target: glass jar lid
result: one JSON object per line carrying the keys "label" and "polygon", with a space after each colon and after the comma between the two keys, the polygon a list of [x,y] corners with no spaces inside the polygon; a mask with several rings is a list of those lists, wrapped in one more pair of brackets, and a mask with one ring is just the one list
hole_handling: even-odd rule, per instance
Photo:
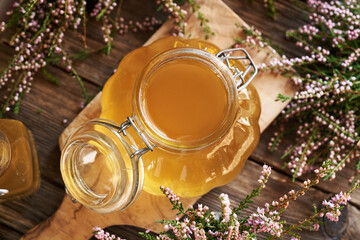
{"label": "glass jar lid", "polygon": [[100,119],[96,119],[82,125],[70,135],[66,142],[62,152],[60,166],[63,179],[65,183],[67,192],[72,199],[95,211],[103,213],[111,212],[124,209],[131,205],[137,198],[143,186],[143,167],[140,153],[145,150],[138,150],[137,145],[130,135],[125,133],[130,123],[131,126],[130,120],[121,126],[111,121]]}

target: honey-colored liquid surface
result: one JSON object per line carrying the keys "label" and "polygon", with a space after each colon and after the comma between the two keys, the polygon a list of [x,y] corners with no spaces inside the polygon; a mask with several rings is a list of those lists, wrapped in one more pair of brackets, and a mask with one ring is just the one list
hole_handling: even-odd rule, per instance
{"label": "honey-colored liquid surface", "polygon": [[[251,84],[238,94],[238,113],[234,123],[227,133],[215,143],[208,147],[195,151],[185,153],[168,151],[159,147],[155,148],[153,152],[149,152],[142,156],[145,172],[144,190],[154,195],[163,195],[159,189],[160,185],[169,187],[181,197],[192,197],[202,195],[214,188],[228,183],[238,175],[245,162],[257,145],[260,133],[258,122],[260,114],[260,101],[256,90]],[[150,46],[138,49],[132,52],[123,59],[116,72],[107,82],[102,93],[102,112],[100,117],[111,120],[120,124],[129,116],[133,115],[133,93],[136,79],[141,71],[153,56],[161,52],[178,47],[188,47],[202,49],[214,54],[220,51],[217,47],[207,42],[196,40],[185,40],[174,37],[170,37],[156,41]],[[175,129],[181,129],[184,123],[188,128],[191,121],[170,120],[171,116],[164,116],[165,122],[160,126],[175,126]],[[176,112],[177,116],[182,115],[186,109],[180,111],[176,108],[171,109],[174,103],[166,103],[165,109]],[[202,129],[201,123],[210,124],[211,120],[200,115],[201,120],[197,123]],[[144,144],[130,128],[129,132],[139,144]],[[202,88],[198,87],[195,92],[200,95],[205,95]],[[185,100],[192,108],[195,102]],[[215,95],[220,94],[221,90],[214,90]],[[219,96],[220,106],[225,102]],[[172,136],[178,136],[184,133],[178,132]],[[190,117],[191,113],[186,113],[186,118]],[[160,103],[153,102],[153,107]],[[221,117],[213,117],[219,120]],[[213,127],[217,124],[215,120]],[[195,137],[201,135],[196,133]],[[171,122],[166,122],[167,118]],[[175,75],[171,74],[169,78]]]}
{"label": "honey-colored liquid surface", "polygon": [[206,137],[210,135],[217,129],[224,119],[227,107],[227,96],[225,87],[220,78],[210,69],[203,64],[195,61],[182,59],[170,62],[163,65],[152,74],[148,80],[144,90],[145,110],[153,125],[157,128],[160,133],[173,140],[182,141],[195,141]]}
{"label": "honey-colored liquid surface", "polygon": [[39,187],[40,181],[37,160],[33,140],[31,134],[21,122],[15,120],[5,119],[0,119],[0,129],[7,137],[10,143],[11,149],[11,158],[9,166],[2,176],[0,176],[0,189],[7,189],[9,192],[5,195],[0,197],[0,201],[19,196],[19,197],[33,193]]}

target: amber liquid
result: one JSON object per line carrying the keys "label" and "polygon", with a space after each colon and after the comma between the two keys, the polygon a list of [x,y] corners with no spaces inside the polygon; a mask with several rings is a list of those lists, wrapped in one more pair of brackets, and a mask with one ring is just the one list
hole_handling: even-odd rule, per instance
{"label": "amber liquid", "polygon": [[157,128],[159,134],[164,135],[171,140],[182,141],[196,141],[211,135],[221,124],[226,114],[227,106],[227,93],[223,82],[210,68],[201,63],[183,59],[170,62],[163,65],[152,74],[148,80],[144,90],[145,110],[151,121],[153,126]]}
{"label": "amber liquid", "polygon": [[[143,156],[145,175],[144,190],[154,195],[163,195],[159,189],[160,185],[169,187],[180,196],[185,197],[199,196],[218,186],[228,183],[239,173],[249,155],[255,148],[259,138],[258,120],[260,113],[260,104],[258,95],[255,88],[251,84],[238,95],[238,114],[232,127],[225,136],[216,143],[200,150],[183,153],[169,151],[159,147]],[[196,139],[212,131],[224,117],[224,112],[227,96],[218,79],[211,71],[195,65],[186,62],[169,67],[173,70],[159,69],[157,78],[149,81],[146,100],[146,111],[154,125],[163,133],[172,138]],[[123,59],[117,71],[105,85],[102,95],[102,112],[100,117],[114,121],[120,124],[134,112],[132,105],[135,82],[141,69],[158,53],[178,47],[188,47],[204,49],[209,52],[216,53],[220,51],[217,47],[207,42],[196,40],[182,40],[178,38],[165,38],[146,48],[138,49]],[[141,139],[135,140],[141,144]],[[199,115],[197,111],[203,111]],[[136,132],[132,135],[136,138]],[[199,100],[201,105],[197,106]]]}
{"label": "amber liquid", "polygon": [[11,150],[10,161],[9,165],[6,170],[0,178],[0,189],[7,189],[9,192],[5,195],[0,197],[0,202],[11,198],[24,196],[33,193],[39,187],[40,181],[40,176],[38,170],[38,164],[32,136],[28,129],[19,121],[7,119],[0,119],[0,129],[7,137],[9,141]]}

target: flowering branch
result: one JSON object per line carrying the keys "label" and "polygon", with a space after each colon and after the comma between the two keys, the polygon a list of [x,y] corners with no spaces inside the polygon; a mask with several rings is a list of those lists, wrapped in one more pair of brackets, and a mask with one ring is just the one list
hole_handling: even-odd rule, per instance
{"label": "flowering branch", "polygon": [[[277,12],[275,6],[274,0],[264,0],[264,6],[267,10],[267,15],[274,20],[276,19],[276,16]],[[249,0],[250,3],[254,2],[252,1],[254,0]]]}
{"label": "flowering branch", "polygon": [[[319,176],[313,180],[305,180],[303,186],[299,191],[290,190],[289,193],[279,198],[279,201],[274,201],[270,204],[266,203],[264,208],[258,207],[255,212],[246,217],[240,217],[240,211],[249,207],[248,203],[252,203],[251,199],[258,195],[259,191],[265,187],[271,173],[271,168],[265,164],[258,181],[261,185],[252,191],[250,195],[246,196],[245,200],[239,203],[238,207],[231,209],[228,195],[223,193],[219,196],[221,207],[221,212],[211,212],[208,207],[198,203],[197,208],[191,207],[185,210],[178,196],[169,189],[162,186],[161,190],[169,200],[172,205],[174,210],[178,210],[178,214],[184,215],[180,220],[178,216],[173,220],[163,220],[158,222],[164,225],[164,231],[156,236],[150,235],[150,228],[140,235],[144,238],[150,240],[167,239],[196,239],[200,240],[205,239],[256,239],[257,233],[264,233],[268,235],[268,239],[281,238],[287,235],[292,236],[292,240],[300,239],[299,231],[306,229],[313,231],[318,231],[320,222],[319,217],[325,216],[331,221],[338,221],[343,206],[351,199],[350,194],[359,187],[356,185],[346,193],[341,192],[328,200],[324,200],[322,204],[323,208],[318,211],[315,205],[313,215],[293,225],[287,225],[285,221],[280,219],[280,214],[289,206],[290,202],[305,194],[311,187],[319,183]],[[94,227],[94,234],[97,239],[121,239],[111,235],[100,228]]]}
{"label": "flowering branch", "polygon": [[269,166],[265,165],[263,167],[262,173],[258,181],[260,184],[260,186],[258,188],[254,189],[250,195],[247,195],[245,199],[239,203],[238,207],[233,209],[233,213],[234,212],[239,215],[240,215],[240,211],[244,209],[249,207],[248,205],[249,203],[253,203],[253,201],[252,199],[259,195],[260,192],[265,186],[271,173],[271,169]]}
{"label": "flowering branch", "polygon": [[168,18],[174,20],[175,27],[174,25],[175,32],[174,35],[177,35],[184,38],[186,23],[185,21],[187,13],[186,10],[180,8],[180,6],[172,0],[158,0],[155,2],[159,5],[158,10],[163,10],[164,12],[168,12],[169,14]]}
{"label": "flowering branch", "polygon": [[199,5],[194,1],[196,0],[189,0],[190,6],[191,4],[192,11],[197,13],[198,20],[200,21],[200,26],[203,27],[203,31],[205,35],[205,39],[207,39],[211,36],[210,35],[214,36],[215,34],[211,29],[209,25],[207,24],[209,21],[209,19],[205,18],[203,13],[201,12],[200,11],[200,5]]}
{"label": "flowering branch", "polygon": [[[281,59],[275,58],[268,64],[260,64],[259,69],[283,74],[291,79],[299,89],[294,97],[287,97],[279,94],[277,101],[285,101],[292,100],[283,111],[278,119],[283,124],[291,120],[297,123],[295,128],[286,128],[280,125],[280,131],[275,132],[269,144],[269,149],[275,151],[282,140],[288,136],[296,134],[297,138],[295,143],[287,148],[283,157],[290,157],[286,165],[293,175],[293,179],[316,169],[316,173],[325,179],[334,179],[337,172],[344,168],[347,163],[354,160],[359,164],[360,148],[359,142],[360,126],[360,106],[359,101],[360,83],[358,74],[360,67],[358,59],[360,55],[360,24],[359,20],[360,14],[360,3],[354,0],[325,2],[316,0],[308,0],[308,9],[310,10],[309,23],[300,27],[296,30],[287,31],[287,37],[295,41],[297,46],[301,47],[309,54],[301,57],[287,58],[284,54]],[[258,32],[251,29],[244,29],[246,39],[238,44],[247,44],[251,43],[263,47],[271,42],[265,38]],[[351,179],[359,179],[358,176]],[[358,171],[353,174],[358,175]]]}
{"label": "flowering branch", "polygon": [[[98,0],[88,16],[86,10],[87,0],[61,0],[55,1],[33,0],[18,0],[13,3],[14,9],[7,13],[10,17],[9,21],[0,23],[0,34],[14,25],[17,28],[8,43],[15,48],[16,53],[5,68],[0,73],[0,88],[6,91],[5,97],[0,107],[0,117],[4,113],[14,109],[16,114],[19,110],[20,101],[25,94],[30,92],[35,73],[42,69],[53,82],[55,77],[51,76],[44,68],[50,63],[54,63],[54,59],[62,59],[66,69],[76,80],[80,85],[83,96],[87,102],[91,99],[88,95],[81,78],[73,67],[71,59],[72,54],[66,52],[62,46],[64,36],[67,29],[77,31],[81,25],[83,28],[83,37],[84,47],[87,48],[86,39],[86,23],[88,17],[92,17],[102,22],[103,39],[106,45],[106,49],[105,53],[109,55],[113,46],[113,39],[116,34],[125,34],[130,31],[134,32],[143,31],[152,31],[163,22],[154,17],[147,17],[142,21],[127,20],[120,16],[120,11],[123,0]],[[169,13],[169,18],[174,19],[175,31],[176,35],[183,36],[185,32],[186,21],[185,17],[187,13],[181,6],[171,0],[158,0],[159,10]],[[194,11],[198,12],[198,17],[200,24],[204,29],[205,38],[208,38],[209,34],[214,34],[207,24],[208,21],[199,10],[200,6],[196,4],[195,0],[188,0]],[[99,52],[85,49],[83,57],[93,52]]]}

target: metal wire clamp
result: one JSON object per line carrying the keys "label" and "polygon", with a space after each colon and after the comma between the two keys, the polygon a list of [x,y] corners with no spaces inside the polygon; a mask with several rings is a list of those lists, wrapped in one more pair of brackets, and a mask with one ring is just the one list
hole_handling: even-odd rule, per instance
{"label": "metal wire clamp", "polygon": [[134,117],[128,117],[127,120],[122,123],[118,131],[118,132],[123,134],[125,137],[127,134],[126,130],[130,127],[132,126],[136,132],[143,141],[145,143],[146,147],[137,150],[136,149],[134,153],[132,153],[130,157],[132,158],[136,156],[140,157],[142,155],[149,151],[153,151],[154,147],[156,147],[156,145],[151,145],[150,143],[144,135],[137,127],[134,123],[133,118]]}
{"label": "metal wire clamp", "polygon": [[[249,54],[245,49],[241,48],[234,48],[232,49],[227,49],[220,52],[216,54],[216,57],[225,63],[228,68],[233,72],[233,77],[236,84],[237,90],[240,91],[248,86],[248,85],[253,79],[256,75],[258,71],[257,68]],[[122,133],[125,137],[127,134],[127,129],[132,126],[141,139],[145,143],[146,147],[136,150],[131,154],[131,158],[137,156],[138,158],[149,151],[153,151],[153,150],[156,145],[152,145],[147,139],[144,135],[137,127],[133,120],[133,117],[128,117],[126,121],[124,121],[118,129],[118,133]],[[237,68],[231,65],[230,60],[248,60],[250,63],[245,71],[241,71]],[[251,69],[254,69],[251,75],[247,81],[244,79]],[[243,54],[239,56],[233,56],[234,52],[239,52]]]}
{"label": "metal wire clamp", "polygon": [[[249,54],[245,49],[241,48],[234,48],[232,49],[227,49],[223,50],[216,54],[216,57],[225,63],[228,68],[233,72],[233,77],[236,83],[236,88],[237,86],[238,91],[240,91],[247,87],[248,85],[253,79],[256,75],[258,71],[257,68]],[[235,67],[231,65],[230,60],[248,60],[250,63],[247,67],[245,71],[242,71]],[[253,71],[251,75],[248,80],[249,81],[245,81],[245,78],[251,69],[253,69]],[[241,54],[240,56],[236,56],[232,55],[236,52],[242,53]]]}

